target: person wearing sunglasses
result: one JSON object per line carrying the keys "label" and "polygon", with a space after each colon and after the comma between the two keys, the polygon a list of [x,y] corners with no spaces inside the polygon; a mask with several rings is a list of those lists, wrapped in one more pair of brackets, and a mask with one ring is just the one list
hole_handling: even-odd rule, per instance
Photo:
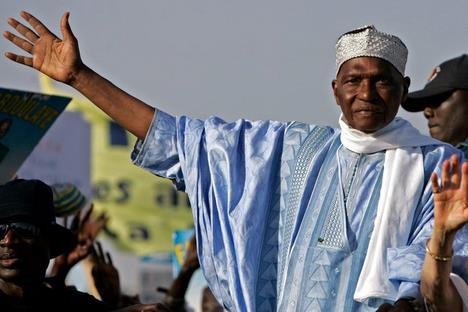
{"label": "person wearing sunglasses", "polygon": [[83,311],[87,309],[94,311],[105,311],[109,310],[105,304],[88,294],[80,292],[73,288],[56,289],[47,286],[45,282],[46,270],[51,259],[65,252],[74,245],[72,232],[64,227],[56,223],[53,205],[53,198],[51,188],[43,182],[36,180],[27,180],[17,179],[0,186],[0,311]]}

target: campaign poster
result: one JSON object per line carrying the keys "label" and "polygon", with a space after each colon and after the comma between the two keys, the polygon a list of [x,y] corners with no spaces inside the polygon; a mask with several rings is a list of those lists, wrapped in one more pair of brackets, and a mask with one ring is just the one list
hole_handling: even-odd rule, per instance
{"label": "campaign poster", "polygon": [[48,95],[32,92],[10,89],[0,88],[0,184],[5,183],[13,178],[22,164],[68,104],[72,98],[60,96]]}
{"label": "campaign poster", "polygon": [[60,117],[48,131],[22,165],[17,174],[19,178],[34,179],[39,179],[51,185],[58,183],[70,183],[77,187],[87,198],[92,198],[92,191],[90,175],[90,125],[79,112],[64,111]]}

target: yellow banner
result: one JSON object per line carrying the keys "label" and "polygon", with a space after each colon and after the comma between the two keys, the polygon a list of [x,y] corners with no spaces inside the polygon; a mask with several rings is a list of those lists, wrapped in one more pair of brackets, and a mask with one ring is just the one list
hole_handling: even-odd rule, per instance
{"label": "yellow banner", "polygon": [[177,192],[170,181],[157,177],[137,167],[131,163],[130,154],[136,139],[133,135],[125,131],[85,98],[76,96],[55,88],[51,80],[41,74],[40,81],[42,91],[49,94],[72,96],[73,100],[68,106],[68,110],[82,112],[91,126],[91,178],[94,191],[94,201],[96,213],[105,210],[110,216],[108,227],[111,236],[119,246],[138,255],[143,255],[155,252],[168,252],[172,250],[172,234],[175,230],[191,228],[193,224],[192,216],[187,197],[185,193]]}

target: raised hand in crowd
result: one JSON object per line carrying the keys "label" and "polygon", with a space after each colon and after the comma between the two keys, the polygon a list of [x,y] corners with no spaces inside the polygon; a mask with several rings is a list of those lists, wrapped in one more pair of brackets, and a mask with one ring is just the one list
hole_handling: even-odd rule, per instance
{"label": "raised hand in crowd", "polygon": [[378,312],[414,311],[416,307],[430,311],[462,311],[463,303],[460,295],[454,285],[450,280],[450,274],[452,270],[453,244],[456,232],[468,223],[468,162],[461,165],[458,156],[453,155],[450,160],[446,160],[443,164],[441,174],[442,185],[438,184],[438,175],[433,172],[431,179],[434,196],[434,226],[431,238],[426,242],[426,252],[421,279],[421,293],[426,304],[414,300],[401,299],[394,304],[384,304],[379,308]]}
{"label": "raised hand in crowd", "polygon": [[193,235],[186,252],[184,261],[182,265],[179,273],[169,288],[170,289],[160,288],[159,286],[158,291],[165,292],[165,296],[164,303],[170,311],[179,312],[185,312],[186,308],[185,295],[189,284],[192,277],[195,272],[200,266],[197,251],[196,239],[195,235]]}
{"label": "raised hand in crowd", "polygon": [[450,274],[452,270],[453,245],[457,231],[468,223],[468,161],[461,165],[458,157],[454,154],[449,161],[447,159],[443,164],[441,175],[441,185],[439,185],[436,172],[431,177],[434,196],[434,226],[431,238],[427,241],[426,252],[421,279],[421,293],[425,299],[427,308],[431,311],[462,311],[463,307],[463,303],[462,298],[450,278]]}
{"label": "raised hand in crowd", "polygon": [[9,52],[4,55],[14,61],[34,68],[54,79],[66,83],[71,83],[75,76],[83,66],[80,56],[77,39],[76,40],[68,23],[69,13],[65,13],[61,20],[60,26],[63,37],[63,41],[51,32],[41,23],[30,14],[23,11],[20,15],[33,27],[34,31],[19,22],[13,18],[8,18],[8,24],[24,37],[22,38],[7,31],[4,33],[4,37],[32,56],[22,56]]}
{"label": "raised hand in crowd", "polygon": [[[71,223],[70,228],[75,237],[76,244],[70,248],[70,251],[58,256],[55,261],[51,271],[51,278],[48,279],[52,286],[65,286],[65,278],[72,267],[85,258],[90,255],[92,246],[97,236],[106,225],[109,219],[106,213],[102,213],[95,217],[92,216],[93,209],[93,205],[83,214],[82,211],[78,211],[75,215]],[[64,217],[64,226],[68,228],[68,217]]]}
{"label": "raised hand in crowd", "polygon": [[199,257],[198,259],[197,248],[196,237],[194,234],[191,239],[188,247],[186,252],[185,259],[182,266],[182,271],[194,271],[200,268]]}
{"label": "raised hand in crowd", "polygon": [[122,126],[139,138],[144,139],[153,117],[155,109],[121,90],[110,82],[86,66],[81,59],[77,40],[72,31],[68,21],[70,15],[67,11],[61,18],[60,27],[63,38],[59,38],[35,17],[27,12],[22,11],[20,15],[33,29],[26,26],[13,18],[8,18],[8,24],[20,34],[20,37],[8,31],[4,31],[4,37],[28,54],[28,57],[9,52],[4,55],[13,61],[33,68],[56,80],[67,84],[75,88]]}
{"label": "raised hand in crowd", "polygon": [[223,308],[216,299],[209,287],[205,287],[202,292],[202,296],[201,309],[202,312],[223,312],[224,310]]}
{"label": "raised hand in crowd", "polygon": [[[434,216],[435,220],[433,238],[440,239],[442,243],[449,243],[453,242],[454,234],[463,226],[468,223],[468,162],[461,164],[458,156],[453,155],[450,160],[446,160],[443,164],[441,176],[441,185],[438,184],[438,176],[434,172],[431,178],[432,182],[434,197]],[[437,238],[435,234],[440,234]]]}
{"label": "raised hand in crowd", "polygon": [[109,252],[104,252],[100,242],[96,240],[95,246],[91,250],[91,255],[90,259],[92,264],[92,274],[95,286],[102,300],[111,307],[118,307],[122,306],[121,299],[121,292],[119,274],[117,268],[114,266]]}

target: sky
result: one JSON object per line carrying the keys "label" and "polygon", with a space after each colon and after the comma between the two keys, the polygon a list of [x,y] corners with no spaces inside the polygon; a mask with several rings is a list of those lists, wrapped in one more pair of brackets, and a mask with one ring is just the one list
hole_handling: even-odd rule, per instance
{"label": "sky", "polygon": [[[20,10],[27,10],[39,18],[53,31],[59,34],[59,20],[64,11],[71,11],[70,23],[78,39],[83,62],[128,92],[149,104],[172,114],[204,118],[214,114],[230,121],[240,118],[253,119],[297,120],[316,124],[337,126],[339,108],[332,97],[331,82],[335,75],[334,45],[339,35],[360,26],[373,24],[380,30],[398,35],[408,46],[409,56],[406,73],[412,78],[411,90],[421,89],[433,67],[445,60],[460,55],[468,50],[468,40],[463,40],[468,32],[468,22],[465,15],[468,10],[468,1],[370,1],[240,0],[234,1],[212,0],[185,1],[151,0],[128,1],[120,0],[29,0],[2,0],[0,4],[0,23],[2,30],[9,29],[6,21],[9,16],[18,18]],[[39,91],[37,75],[33,70],[0,57],[0,86],[35,91]],[[425,121],[421,114],[407,113],[401,110],[399,114],[413,122],[422,132],[427,133]],[[4,38],[0,43],[0,51],[19,51]]]}

